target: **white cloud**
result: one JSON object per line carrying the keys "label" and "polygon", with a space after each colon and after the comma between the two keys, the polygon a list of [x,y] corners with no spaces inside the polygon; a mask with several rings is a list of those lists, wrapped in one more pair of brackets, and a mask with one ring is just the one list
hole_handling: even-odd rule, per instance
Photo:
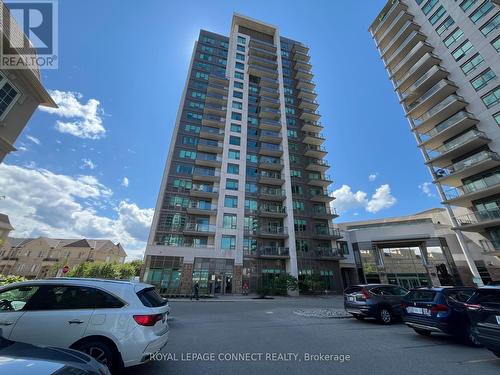
{"label": "white cloud", "polygon": [[89,159],[83,158],[82,160],[82,164],[80,168],[83,169],[87,168],[91,170],[95,169],[97,166],[93,161]]}
{"label": "white cloud", "polygon": [[373,173],[368,176],[368,180],[372,182],[375,181],[378,176],[378,173]]}
{"label": "white cloud", "polygon": [[126,187],[130,186],[129,185],[129,179],[127,177],[123,177],[121,184],[121,186]]}
{"label": "white cloud", "polygon": [[37,145],[40,145],[41,143],[41,141],[37,138],[33,136],[29,135],[27,135],[27,137],[29,140]]}
{"label": "white cloud", "polygon": [[94,99],[90,99],[85,103],[79,101],[84,97],[81,93],[68,91],[50,90],[49,93],[57,104],[59,108],[40,107],[41,110],[69,120],[70,121],[57,120],[55,126],[58,131],[62,133],[67,133],[80,138],[94,139],[98,139],[105,136],[106,131],[102,123],[102,119],[103,111],[98,100]]}
{"label": "white cloud", "polygon": [[343,186],[336,190],[331,194],[336,198],[332,203],[332,207],[336,208],[339,212],[344,212],[346,211],[360,208],[364,208],[367,212],[374,213],[392,206],[397,202],[396,198],[391,195],[390,187],[387,183],[377,188],[370,198],[369,200],[366,192],[359,190],[357,192],[353,192],[350,186],[346,185],[341,185]]}
{"label": "white cloud", "polygon": [[[111,199],[113,192],[98,181],[97,177],[85,175],[75,176],[60,175],[44,169],[29,168],[4,164],[0,164],[0,188],[6,197],[2,202],[2,212],[8,214],[15,229],[11,235],[20,237],[43,236],[70,238],[102,238],[109,239],[122,244],[131,258],[141,256],[145,247],[145,243],[153,215],[153,208],[140,208],[135,203],[123,200],[116,204]],[[112,207],[112,213],[108,215],[98,213],[98,209]]]}
{"label": "white cloud", "polygon": [[434,197],[435,195],[435,194],[432,187],[433,187],[433,184],[430,182],[425,182],[417,186],[426,196],[430,197]]}

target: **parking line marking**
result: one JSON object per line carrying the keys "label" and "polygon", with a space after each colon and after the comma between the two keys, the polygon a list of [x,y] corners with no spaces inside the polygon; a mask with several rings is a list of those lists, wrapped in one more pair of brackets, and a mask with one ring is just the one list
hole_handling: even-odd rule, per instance
{"label": "parking line marking", "polygon": [[457,363],[461,364],[478,363],[491,362],[500,361],[500,359],[496,358],[486,358],[484,359],[476,359],[467,361],[459,362]]}

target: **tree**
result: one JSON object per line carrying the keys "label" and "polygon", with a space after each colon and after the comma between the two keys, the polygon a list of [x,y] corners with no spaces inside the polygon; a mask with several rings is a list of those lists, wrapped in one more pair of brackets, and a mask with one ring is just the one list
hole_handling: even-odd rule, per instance
{"label": "tree", "polygon": [[133,268],[134,266],[135,273],[134,271],[134,276],[140,276],[140,273],[143,266],[144,265],[144,261],[139,259],[137,259],[125,264],[130,264]]}
{"label": "tree", "polygon": [[21,276],[9,275],[1,275],[0,273],[0,286],[2,286],[17,282],[21,282],[26,280],[25,278]]}
{"label": "tree", "polygon": [[94,278],[129,280],[135,276],[136,268],[130,263],[123,264],[113,263],[101,263],[85,262],[74,267],[67,275],[71,277]]}

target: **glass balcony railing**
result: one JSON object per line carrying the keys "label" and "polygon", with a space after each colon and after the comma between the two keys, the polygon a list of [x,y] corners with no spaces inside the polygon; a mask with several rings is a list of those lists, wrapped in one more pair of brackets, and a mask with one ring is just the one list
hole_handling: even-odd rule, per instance
{"label": "glass balcony railing", "polygon": [[434,149],[428,150],[428,154],[431,159],[437,157],[455,149],[465,144],[474,139],[481,138],[488,139],[487,135],[483,132],[473,129],[469,131],[449,142],[439,147]]}
{"label": "glass balcony railing", "polygon": [[218,191],[219,191],[217,187],[211,185],[201,184],[193,184],[191,188],[191,191],[201,192],[208,193],[218,193]]}
{"label": "glass balcony railing", "polygon": [[284,235],[288,234],[288,232],[287,227],[269,226],[262,226],[256,231],[260,234],[269,235]]}
{"label": "glass balcony railing", "polygon": [[433,66],[432,68],[425,73],[418,79],[416,80],[414,84],[407,89],[402,95],[403,98],[406,98],[415,90],[426,80],[436,73],[440,68],[439,66]]}
{"label": "glass balcony railing", "polygon": [[417,31],[413,31],[413,32],[409,34],[401,44],[391,55],[386,61],[387,65],[390,65],[401,52],[402,51],[406,48],[407,48],[410,43],[415,37],[415,36],[420,33]]}
{"label": "glass balcony railing", "polygon": [[204,176],[213,177],[219,177],[220,175],[220,171],[211,169],[195,168],[194,171],[194,175]]}
{"label": "glass balcony railing", "polygon": [[259,133],[260,136],[264,136],[274,138],[281,138],[281,136],[280,132],[273,131],[267,130],[261,130]]}
{"label": "glass balcony railing", "polygon": [[211,202],[199,201],[191,201],[189,204],[189,208],[202,210],[211,211],[217,211],[217,206],[210,203]]}
{"label": "glass balcony railing", "polygon": [[318,247],[313,250],[314,251],[314,255],[320,257],[342,257],[343,255],[339,249],[326,247]]}
{"label": "glass balcony railing", "polygon": [[211,109],[224,112],[227,108],[225,106],[213,104],[207,103],[203,106],[206,107],[204,108]]}
{"label": "glass balcony railing", "polygon": [[261,247],[256,251],[258,251],[258,255],[265,256],[289,256],[289,248],[287,247],[278,247],[264,246],[266,247]]}
{"label": "glass balcony railing", "polygon": [[454,188],[449,188],[444,191],[447,200],[455,199],[470,194],[482,191],[490,188],[500,186],[500,174],[494,173],[496,174],[491,175],[461,186]]}
{"label": "glass balcony railing", "polygon": [[395,24],[403,17],[407,14],[405,11],[401,11],[394,19],[389,25],[382,35],[378,38],[379,43],[385,39],[385,38],[389,33]]}
{"label": "glass balcony railing", "polygon": [[449,82],[445,80],[441,80],[433,86],[423,94],[416,100],[414,102],[407,106],[407,112],[410,112],[424,102],[441,89],[446,86],[450,84]]}
{"label": "glass balcony railing", "polygon": [[281,122],[276,120],[269,119],[263,118],[261,118],[259,122],[262,124],[273,126],[281,127]]}
{"label": "glass balcony railing", "polygon": [[414,120],[415,126],[418,126],[425,122],[431,118],[442,110],[450,104],[458,100],[464,101],[463,100],[463,98],[457,95],[452,94],[444,99],[444,100],[437,104],[421,116],[418,118]]}
{"label": "glass balcony railing", "polygon": [[260,171],[259,176],[263,178],[277,179],[281,179],[281,173],[276,172],[264,171]]}
{"label": "glass balcony railing", "polygon": [[315,230],[315,234],[321,236],[336,237],[340,238],[341,236],[340,232],[338,228],[320,227],[316,227]]}
{"label": "glass balcony railing", "polygon": [[199,160],[206,161],[221,162],[222,160],[223,159],[219,156],[214,154],[210,154],[200,153],[198,152],[196,155],[196,159]]}
{"label": "glass balcony railing", "polygon": [[219,123],[225,123],[225,118],[219,116],[207,114],[206,113],[203,117],[203,119],[210,121],[213,121]]}
{"label": "glass balcony railing", "polygon": [[204,133],[203,132],[215,135],[224,135],[224,131],[218,128],[211,127],[205,126],[201,126],[200,131],[200,133]]}
{"label": "glass balcony railing", "polygon": [[309,159],[308,163],[314,165],[325,167],[329,168],[330,166],[328,162],[328,161],[321,159]]}
{"label": "glass balcony railing", "polygon": [[263,213],[283,214],[286,214],[286,207],[282,206],[268,205],[262,205],[259,207],[259,211]]}
{"label": "glass balcony railing", "polygon": [[223,143],[215,140],[211,140],[202,138],[199,138],[197,144],[199,146],[206,146],[218,148],[222,148],[223,147]]}
{"label": "glass balcony railing", "polygon": [[286,194],[285,190],[281,189],[265,188],[260,188],[259,190],[259,194],[268,196],[277,197],[282,197],[286,196]]}
{"label": "glass balcony railing", "polygon": [[[431,56],[437,58],[434,54],[430,53],[426,53],[400,78],[395,81],[396,86],[398,86],[405,81],[419,69],[420,69],[424,62],[428,60]],[[404,65],[422,45],[427,44],[423,42],[419,42],[401,62],[394,68],[390,70],[392,76],[399,71],[400,67]]]}
{"label": "glass balcony railing", "polygon": [[500,161],[500,156],[495,152],[485,150],[471,156],[463,160],[443,168],[434,169],[434,174],[436,178],[440,178],[451,175],[478,164],[487,160],[495,160]]}
{"label": "glass balcony railing", "polygon": [[500,209],[492,209],[490,210],[484,210],[472,212],[468,214],[462,215],[455,217],[459,225],[473,225],[495,220],[500,220]]}
{"label": "glass balcony railing", "polygon": [[199,223],[186,223],[184,230],[188,231],[201,232],[215,232],[216,228],[216,226],[211,224]]}
{"label": "glass balcony railing", "polygon": [[322,152],[327,153],[326,147],[322,146],[308,145],[310,144],[306,145],[306,151],[308,150]]}
{"label": "glass balcony railing", "polygon": [[400,36],[404,33],[409,25],[413,23],[410,21],[409,21],[404,25],[402,26],[396,34],[396,35],[393,36],[390,43],[381,51],[382,56],[383,55],[390,49],[395,45],[395,43]]}
{"label": "glass balcony railing", "polygon": [[261,143],[259,148],[263,150],[278,151],[282,151],[283,149],[281,145],[275,144],[265,143]]}
{"label": "glass balcony railing", "polygon": [[432,129],[427,132],[422,134],[421,137],[422,137],[424,141],[433,137],[466,118],[469,118],[470,114],[468,112],[464,111],[460,111],[455,114],[446,120],[442,122]]}
{"label": "glass balcony railing", "polygon": [[327,215],[333,215],[337,216],[338,215],[336,210],[325,206],[313,206],[312,211],[314,214]]}
{"label": "glass balcony railing", "polygon": [[324,140],[326,139],[324,135],[320,133],[308,132],[302,132],[303,137],[311,137]]}
{"label": "glass balcony railing", "polygon": [[271,157],[260,157],[258,160],[258,162],[264,164],[279,165],[283,165],[283,161],[280,159],[275,158]]}
{"label": "glass balcony railing", "polygon": [[373,31],[373,35],[377,34],[377,33],[381,28],[383,26],[385,22],[392,14],[400,3],[400,1],[399,0],[395,0],[390,8],[383,16],[379,21],[379,22],[377,26]]}

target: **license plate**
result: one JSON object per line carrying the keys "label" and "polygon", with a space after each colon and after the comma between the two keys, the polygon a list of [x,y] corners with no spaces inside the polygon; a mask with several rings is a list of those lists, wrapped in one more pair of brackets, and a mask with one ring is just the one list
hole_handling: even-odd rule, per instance
{"label": "license plate", "polygon": [[356,300],[355,299],[353,296],[348,296],[348,301],[352,302]]}
{"label": "license plate", "polygon": [[496,316],[496,320],[499,325],[500,325],[500,316]]}
{"label": "license plate", "polygon": [[410,313],[422,315],[424,314],[423,308],[415,307],[407,307],[407,312]]}

